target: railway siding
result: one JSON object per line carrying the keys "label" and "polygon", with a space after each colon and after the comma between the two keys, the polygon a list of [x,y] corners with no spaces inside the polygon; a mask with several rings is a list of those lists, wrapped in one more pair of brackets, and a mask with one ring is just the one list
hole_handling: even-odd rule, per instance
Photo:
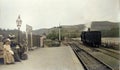
{"label": "railway siding", "polygon": [[102,49],[97,48],[96,50],[97,50],[103,53],[113,57],[117,59],[119,59],[119,54],[115,53],[111,51],[109,51]]}
{"label": "railway siding", "polygon": [[89,53],[99,60],[103,62],[109,66],[113,68],[113,70],[119,70],[118,66],[119,68],[119,61],[114,58],[112,58],[109,56],[99,52],[92,52],[94,53]]}
{"label": "railway siding", "polygon": [[83,64],[86,70],[112,70],[112,68],[111,68],[100,61],[92,56],[90,54],[86,53],[87,52],[83,50],[79,48],[77,48],[79,47],[74,44],[70,44],[71,47],[78,57]]}
{"label": "railway siding", "polygon": [[119,64],[120,64],[119,60],[116,59],[111,57],[111,56],[105,54],[98,51],[95,51],[85,47],[84,45],[77,44],[80,48],[84,50],[88,53],[95,57],[96,59],[100,60],[100,61],[105,63],[106,65],[110,67],[114,70],[119,70]]}
{"label": "railway siding", "polygon": [[115,50],[107,48],[103,48],[103,47],[100,49],[104,49],[111,52],[115,53],[120,55],[120,51],[119,50]]}

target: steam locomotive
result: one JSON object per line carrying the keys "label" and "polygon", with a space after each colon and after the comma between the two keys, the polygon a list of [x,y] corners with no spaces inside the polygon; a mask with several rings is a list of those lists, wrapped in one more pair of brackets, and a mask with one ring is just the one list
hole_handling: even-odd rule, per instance
{"label": "steam locomotive", "polygon": [[99,47],[100,44],[101,46],[101,32],[99,31],[90,31],[90,29],[87,30],[89,31],[83,31],[81,34],[81,42],[82,40],[83,44],[88,45],[94,47]]}

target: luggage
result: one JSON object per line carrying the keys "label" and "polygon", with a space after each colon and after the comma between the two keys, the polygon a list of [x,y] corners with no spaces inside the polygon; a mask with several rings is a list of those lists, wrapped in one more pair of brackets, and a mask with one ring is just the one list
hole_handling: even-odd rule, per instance
{"label": "luggage", "polygon": [[25,53],[24,52],[21,56],[22,61],[23,60],[27,60],[28,59],[28,55]]}

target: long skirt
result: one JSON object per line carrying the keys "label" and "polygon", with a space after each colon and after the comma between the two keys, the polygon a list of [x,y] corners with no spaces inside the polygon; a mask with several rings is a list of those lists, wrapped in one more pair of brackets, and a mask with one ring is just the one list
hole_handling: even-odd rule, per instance
{"label": "long skirt", "polygon": [[5,63],[14,63],[15,62],[14,59],[13,55],[9,52],[7,51],[5,51],[5,58],[4,59]]}

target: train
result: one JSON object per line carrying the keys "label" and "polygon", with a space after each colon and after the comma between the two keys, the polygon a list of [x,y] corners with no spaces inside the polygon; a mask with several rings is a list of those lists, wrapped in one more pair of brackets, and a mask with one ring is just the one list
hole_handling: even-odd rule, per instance
{"label": "train", "polygon": [[101,31],[93,31],[87,30],[89,31],[83,31],[81,34],[81,40],[84,45],[92,46],[93,47],[99,47],[101,44]]}

